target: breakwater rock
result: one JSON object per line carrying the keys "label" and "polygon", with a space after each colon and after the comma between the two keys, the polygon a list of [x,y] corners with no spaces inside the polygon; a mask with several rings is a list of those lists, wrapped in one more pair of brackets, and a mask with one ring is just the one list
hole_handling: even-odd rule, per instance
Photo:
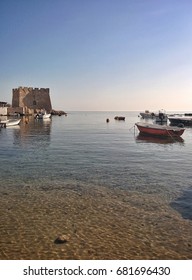
{"label": "breakwater rock", "polygon": [[60,111],[54,110],[52,110],[51,113],[51,115],[56,115],[60,116],[64,115],[67,116],[67,113],[63,111],[59,110]]}

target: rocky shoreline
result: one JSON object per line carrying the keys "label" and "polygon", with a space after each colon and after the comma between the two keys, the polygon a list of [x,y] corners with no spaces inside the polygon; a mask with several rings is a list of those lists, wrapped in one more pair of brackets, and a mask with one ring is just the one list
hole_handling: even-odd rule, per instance
{"label": "rocky shoreline", "polygon": [[51,115],[55,115],[62,116],[62,115],[67,116],[67,113],[61,110],[52,110],[51,113]]}

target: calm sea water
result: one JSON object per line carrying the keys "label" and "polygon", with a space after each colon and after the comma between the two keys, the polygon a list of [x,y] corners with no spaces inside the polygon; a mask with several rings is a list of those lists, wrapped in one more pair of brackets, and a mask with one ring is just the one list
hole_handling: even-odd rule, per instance
{"label": "calm sea water", "polygon": [[[67,117],[53,117],[51,121],[45,121],[30,119],[28,125],[23,121],[20,126],[2,129],[0,133],[0,156],[1,160],[0,171],[1,177],[4,183],[16,185],[24,182],[27,183],[36,180],[40,182],[43,180],[49,184],[55,180],[71,179],[86,182],[96,183],[110,187],[133,189],[137,189],[142,192],[160,190],[171,192],[182,190],[190,189],[192,184],[191,166],[192,164],[192,128],[187,128],[182,137],[183,141],[169,141],[150,138],[137,138],[138,132],[134,127],[135,122],[140,121],[137,112],[70,112]],[[114,115],[122,115],[126,117],[126,121],[114,121]],[[106,118],[110,119],[110,123],[106,123]]]}
{"label": "calm sea water", "polygon": [[[104,188],[110,192],[117,191],[136,193],[140,196],[150,196],[155,200],[161,197],[167,204],[180,218],[189,222],[192,220],[192,175],[191,171],[192,161],[192,128],[187,128],[179,141],[167,140],[159,140],[151,137],[147,138],[139,137],[137,129],[133,125],[140,120],[138,116],[139,112],[69,112],[67,117],[60,117],[56,116],[47,121],[35,120],[31,117],[27,124],[24,118],[19,127],[9,127],[0,131],[0,191],[11,190],[13,194],[24,187],[29,187],[34,190],[42,187],[47,190],[56,190],[59,186],[65,188],[65,183],[77,186],[84,186],[91,191],[94,186]],[[114,121],[115,115],[122,115],[126,117],[125,121]],[[106,123],[108,117],[110,122]],[[150,215],[154,212],[152,208]]]}

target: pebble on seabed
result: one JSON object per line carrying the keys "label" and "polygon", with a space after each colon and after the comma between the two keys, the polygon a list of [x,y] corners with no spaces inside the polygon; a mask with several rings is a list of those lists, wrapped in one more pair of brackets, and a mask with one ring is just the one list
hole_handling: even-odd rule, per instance
{"label": "pebble on seabed", "polygon": [[56,244],[60,244],[65,243],[69,241],[69,236],[67,235],[60,235],[55,239],[54,243]]}

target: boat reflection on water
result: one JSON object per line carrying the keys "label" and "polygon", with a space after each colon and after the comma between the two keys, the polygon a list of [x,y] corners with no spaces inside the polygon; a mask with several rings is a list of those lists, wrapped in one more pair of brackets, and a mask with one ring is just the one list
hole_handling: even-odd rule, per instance
{"label": "boat reflection on water", "polygon": [[29,118],[23,118],[21,125],[19,127],[19,131],[18,129],[13,131],[14,144],[26,148],[34,148],[39,149],[43,147],[49,146],[50,142],[50,138],[51,132],[52,123],[51,119],[38,121],[32,117],[27,117]]}
{"label": "boat reflection on water", "polygon": [[140,133],[139,133],[136,138],[136,141],[139,142],[155,143],[158,144],[165,144],[180,143],[184,143],[184,142],[183,138],[179,136],[177,137],[159,137],[144,135]]}

